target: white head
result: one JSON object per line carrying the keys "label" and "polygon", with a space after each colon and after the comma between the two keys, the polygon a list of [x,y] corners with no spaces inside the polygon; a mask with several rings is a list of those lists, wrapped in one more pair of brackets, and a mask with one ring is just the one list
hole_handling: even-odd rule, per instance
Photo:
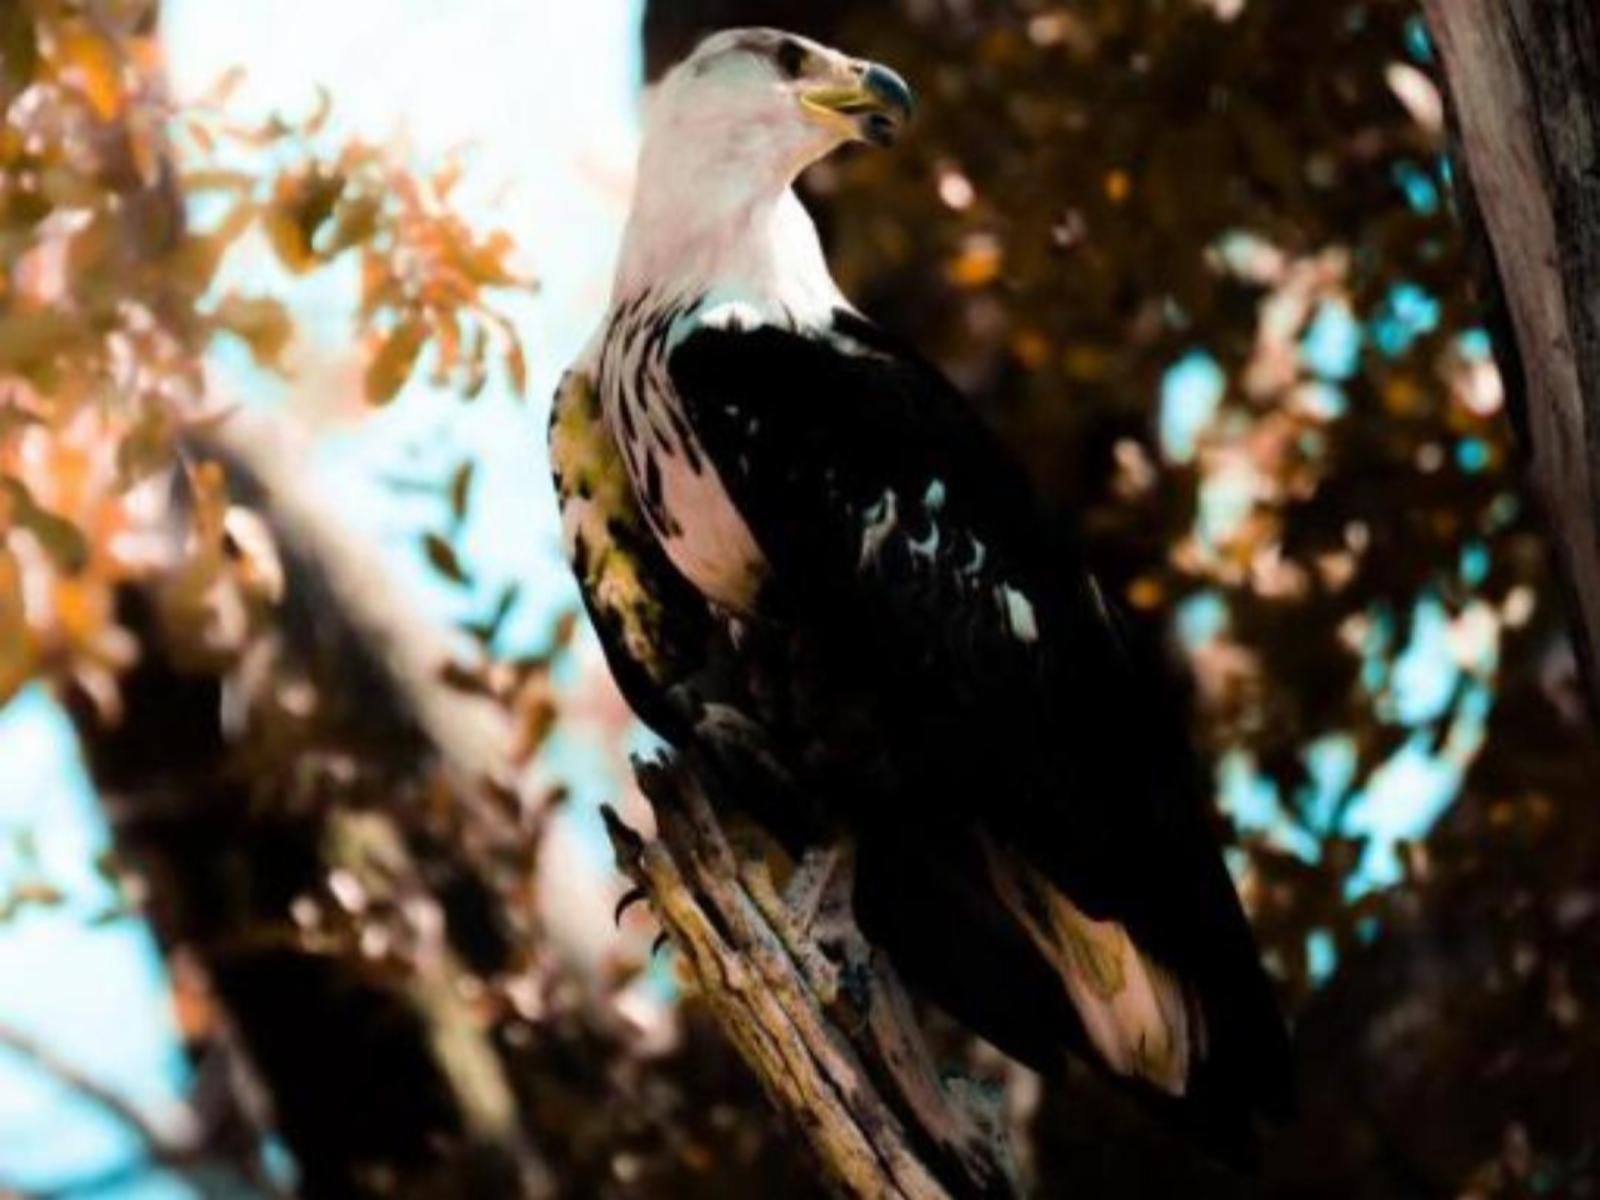
{"label": "white head", "polygon": [[906,82],[888,68],[856,59],[799,36],[766,28],[726,30],[707,39],[659,84],[648,106],[632,215],[619,278],[619,290],[672,273],[710,274],[727,265],[729,250],[760,254],[762,241],[794,240],[796,215],[804,217],[789,189],[803,169],[849,141],[889,145],[911,115],[913,100]]}

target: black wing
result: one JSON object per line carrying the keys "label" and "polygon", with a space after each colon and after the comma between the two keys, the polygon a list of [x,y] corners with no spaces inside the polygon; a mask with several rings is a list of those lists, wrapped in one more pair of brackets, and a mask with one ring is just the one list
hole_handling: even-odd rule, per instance
{"label": "black wing", "polygon": [[702,595],[674,568],[649,526],[630,481],[623,456],[605,422],[592,376],[581,366],[565,373],[552,402],[548,452],[571,565],[587,612],[615,683],[634,714],[659,737],[674,747],[700,746],[720,775],[716,782],[754,810],[751,814],[794,852],[815,835],[814,819],[769,751],[765,736],[768,715],[750,689],[749,648],[736,647]]}
{"label": "black wing", "polygon": [[[1072,549],[1046,535],[1023,477],[961,397],[936,370],[857,315],[841,312],[827,332],[809,335],[778,328],[696,330],[672,353],[667,368],[693,427],[772,567],[771,612],[831,629],[882,681],[885,737],[900,737],[930,763],[929,784],[901,820],[955,822],[993,838],[1002,858],[1062,891],[1083,916],[1124,926],[1139,950],[1175,973],[1203,1015],[1205,1050],[1193,1079],[1243,1111],[1278,1111],[1287,1104],[1287,1050],[1281,1020],[1206,817],[1181,715],[1161,670],[1129,654],[1098,589]],[[1032,898],[1013,890],[1014,910],[1026,925]]]}

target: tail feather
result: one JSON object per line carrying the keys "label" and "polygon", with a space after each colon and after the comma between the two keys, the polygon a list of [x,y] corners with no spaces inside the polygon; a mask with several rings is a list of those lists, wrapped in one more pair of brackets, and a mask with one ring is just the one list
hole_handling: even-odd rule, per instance
{"label": "tail feather", "polygon": [[862,839],[857,884],[858,913],[866,936],[890,952],[907,983],[965,1025],[1048,1078],[1063,1074],[1070,1056],[1082,1058],[1217,1156],[1243,1166],[1255,1160],[1261,1118],[1285,1118],[1291,1108],[1286,1037],[1268,982],[1254,959],[1240,914],[1240,945],[1213,944],[1197,951],[1198,969],[1192,973],[1145,950],[1125,924],[1088,914],[1017,851],[983,834],[938,838],[932,830],[896,828],[892,835]]}
{"label": "tail feather", "polygon": [[1203,1013],[1188,989],[1172,971],[1143,952],[1120,923],[1090,918],[1034,869],[984,837],[985,855],[997,894],[1059,976],[1093,1046],[1116,1074],[1142,1080],[1178,1098],[1187,1092],[1194,1066],[1205,1056],[1206,1033]]}

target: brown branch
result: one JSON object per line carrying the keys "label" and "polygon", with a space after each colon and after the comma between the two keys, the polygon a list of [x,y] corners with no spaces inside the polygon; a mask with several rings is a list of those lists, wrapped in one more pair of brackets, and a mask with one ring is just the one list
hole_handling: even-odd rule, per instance
{"label": "brown branch", "polygon": [[[270,1097],[269,1118],[293,1150],[311,1194],[386,1194],[391,1179],[494,1178],[504,1196],[549,1194],[485,1024],[459,986],[465,972],[452,946],[426,940],[388,966],[345,944],[363,929],[324,903],[326,946],[304,936],[289,919],[289,898],[337,875],[357,883],[364,909],[397,914],[392,924],[405,928],[405,913],[439,908],[400,820],[356,801],[347,809],[274,793],[265,780],[241,780],[238,760],[218,725],[220,680],[176,668],[159,621],[130,609],[130,624],[141,636],[143,659],[123,683],[127,712],[119,725],[102,724],[87,704],[72,705],[123,863],[138,871],[148,891],[146,911],[165,950],[185,952],[204,968],[222,1014]],[[394,780],[396,796],[405,796],[404,779]]]}
{"label": "brown branch", "polygon": [[[645,842],[608,810],[607,823],[620,867],[646,895],[682,955],[699,994],[774,1102],[803,1136],[837,1190],[854,1197],[1014,1196],[1017,1180],[996,1121],[982,1111],[977,1097],[946,1086],[890,966],[859,934],[838,888],[823,937],[802,924],[806,903],[779,896],[759,857],[735,852],[708,798],[705,775],[691,755],[640,767],[640,783],[656,808],[658,839]],[[829,853],[836,868],[849,860],[847,847]]]}

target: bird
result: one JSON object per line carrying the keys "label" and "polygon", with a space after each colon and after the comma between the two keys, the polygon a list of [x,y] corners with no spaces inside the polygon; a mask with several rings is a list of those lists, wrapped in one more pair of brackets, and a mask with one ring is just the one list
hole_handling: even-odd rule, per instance
{"label": "bird", "polygon": [[794,189],[802,172],[848,144],[888,147],[906,130],[916,102],[897,72],[782,30],[749,27],[712,34],[659,82],[647,108],[634,193],[604,320],[561,382],[550,416],[550,452],[566,550],[613,676],[637,716],[673,747],[699,746],[735,774],[783,781],[750,809],[791,852],[843,834],[856,846],[852,899],[862,931],[921,997],[1020,1062],[1056,1077],[1072,1055],[1189,1128],[1225,1157],[1249,1153],[1261,1124],[1287,1116],[1294,1096],[1287,1029],[1215,834],[1181,705],[1160,657],[1141,650],[1078,546],[1045,516],[1021,470],[964,395],[916,350],[854,307],[833,280],[816,227]]}

